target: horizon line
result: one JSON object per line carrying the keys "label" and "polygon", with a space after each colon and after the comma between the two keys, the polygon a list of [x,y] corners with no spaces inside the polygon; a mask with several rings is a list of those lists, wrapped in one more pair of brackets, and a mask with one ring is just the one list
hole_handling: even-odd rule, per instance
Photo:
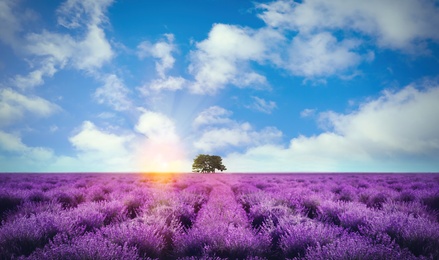
{"label": "horizon line", "polygon": [[42,172],[44,171],[28,172],[24,171],[22,172],[18,171],[10,172],[6,172],[0,171],[0,174],[202,174],[200,175],[219,174],[227,175],[236,174],[439,174],[439,171],[403,171],[352,171],[327,171],[329,172],[321,171],[302,171],[280,172],[222,172],[211,172],[207,173],[195,172],[164,172],[132,171],[62,171],[58,172],[52,171]]}

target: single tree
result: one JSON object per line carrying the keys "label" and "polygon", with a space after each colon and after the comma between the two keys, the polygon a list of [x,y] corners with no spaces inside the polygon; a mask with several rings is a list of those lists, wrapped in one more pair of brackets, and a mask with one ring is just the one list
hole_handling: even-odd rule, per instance
{"label": "single tree", "polygon": [[215,172],[216,169],[221,171],[227,170],[225,166],[222,163],[222,158],[219,156],[215,155],[199,154],[194,160],[192,167],[192,171],[195,172],[207,173],[211,172]]}

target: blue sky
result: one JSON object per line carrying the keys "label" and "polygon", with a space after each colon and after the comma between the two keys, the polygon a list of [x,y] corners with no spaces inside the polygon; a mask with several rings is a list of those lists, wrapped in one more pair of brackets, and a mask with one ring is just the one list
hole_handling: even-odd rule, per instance
{"label": "blue sky", "polygon": [[190,172],[193,158],[200,153],[221,155],[229,172],[299,172],[439,171],[439,7],[436,1],[422,0],[345,1],[341,0],[273,1],[192,0],[188,1],[69,0],[58,1],[0,0],[0,160],[0,172],[35,171],[161,171]]}

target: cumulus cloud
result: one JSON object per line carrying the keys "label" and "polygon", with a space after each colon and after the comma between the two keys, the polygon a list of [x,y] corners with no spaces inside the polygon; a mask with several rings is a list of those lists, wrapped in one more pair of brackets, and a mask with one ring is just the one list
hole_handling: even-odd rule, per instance
{"label": "cumulus cloud", "polygon": [[46,31],[48,30],[44,30],[40,33],[30,33],[26,35],[26,41],[29,43],[26,47],[26,51],[30,54],[48,58],[51,64],[57,64],[63,68],[76,53],[75,49],[77,43],[73,37],[67,34],[62,34]]}
{"label": "cumulus cloud", "polygon": [[249,122],[240,123],[227,117],[232,114],[231,112],[219,107],[212,107],[202,112],[195,120],[194,124],[200,131],[200,136],[194,143],[194,147],[200,150],[208,152],[220,150],[220,149],[233,147],[238,148],[244,148],[277,141],[282,135],[280,131],[274,127],[267,127],[259,131],[253,129]]}
{"label": "cumulus cloud", "polygon": [[88,152],[96,154],[106,154],[117,155],[126,154],[127,150],[126,146],[128,141],[130,141],[133,137],[130,135],[120,135],[112,133],[108,133],[104,131],[97,128],[94,123],[88,121],[84,121],[82,125],[79,129],[77,133],[69,138],[69,140],[74,147],[78,150],[84,152]]}
{"label": "cumulus cloud", "polygon": [[103,128],[90,121],[84,121],[72,134],[68,139],[75,151],[74,155],[68,156],[54,154],[52,150],[44,147],[32,147],[25,144],[19,133],[12,134],[0,130],[0,162],[3,171],[66,171],[99,171],[164,172],[182,172],[190,169],[191,161],[187,159],[187,150],[176,131],[174,121],[165,115],[157,112],[142,109],[135,127],[126,129],[110,126]]}
{"label": "cumulus cloud", "polygon": [[196,43],[196,50],[191,53],[190,58],[191,63],[189,67],[189,72],[194,76],[195,80],[190,88],[194,93],[205,94],[213,94],[227,85],[232,84],[240,87],[253,86],[262,86],[267,84],[266,77],[250,69],[249,61],[262,62],[268,59],[276,59],[268,54],[271,46],[276,46],[276,43],[283,38],[280,34],[273,30],[266,29],[256,30],[237,26],[222,24],[215,24],[209,33],[208,38],[200,42]]}
{"label": "cumulus cloud", "polygon": [[299,35],[293,38],[289,51],[289,58],[284,66],[294,74],[306,77],[317,77],[328,76],[340,73],[347,69],[358,65],[362,59],[360,55],[353,51],[357,46],[358,42],[354,40],[345,40],[340,42],[333,36],[329,33],[324,32],[310,36]]}
{"label": "cumulus cloud", "polygon": [[159,74],[160,78],[164,78],[167,70],[171,69],[175,63],[175,59],[171,54],[177,50],[174,44],[173,45],[174,38],[173,34],[165,34],[165,39],[157,42],[153,44],[147,41],[142,42],[138,46],[138,57],[143,58],[151,56],[159,60],[155,64],[157,73]]}
{"label": "cumulus cloud", "polygon": [[160,40],[153,44],[148,41],[144,41],[137,46],[138,51],[137,54],[140,59],[147,57],[152,57],[156,59],[155,66],[158,76],[158,78],[138,88],[140,92],[144,95],[157,94],[163,90],[174,91],[179,90],[184,88],[188,81],[182,77],[178,76],[176,77],[167,75],[167,71],[173,67],[175,62],[175,58],[173,57],[173,53],[176,52],[176,47],[173,42],[174,42],[174,34],[165,34],[165,39]]}
{"label": "cumulus cloud", "polygon": [[[300,2],[284,0],[267,3],[257,4],[257,8],[262,11],[258,16],[266,23],[266,27],[255,29],[223,24],[215,24],[210,31],[207,39],[196,43],[196,49],[191,53],[189,71],[194,76],[194,82],[189,86],[192,92],[202,94],[214,94],[228,85],[243,86],[263,86],[267,84],[265,76],[252,69],[251,63],[268,64],[285,69],[294,75],[325,82],[324,77],[336,76],[348,80],[361,73],[354,69],[362,62],[371,62],[374,58],[374,52],[369,49],[371,41],[382,48],[395,49],[413,53],[427,46],[428,41],[438,41],[439,37],[435,30],[439,25],[439,8],[431,1],[406,0],[401,3],[390,0],[380,1],[336,1],[311,0]],[[343,40],[335,35],[342,35]]]}
{"label": "cumulus cloud", "polygon": [[361,105],[359,111],[355,114],[351,114],[345,115],[332,112],[328,112],[320,114],[320,119],[336,133],[354,140],[362,140],[362,147],[367,146],[377,154],[383,153],[392,154],[396,153],[423,154],[428,154],[435,153],[439,155],[439,119],[436,112],[439,107],[437,100],[439,100],[439,87],[429,88],[422,91],[412,86],[409,86],[397,92],[389,91],[384,91],[381,97],[373,101]]}
{"label": "cumulus cloud", "polygon": [[14,123],[22,119],[27,114],[38,117],[47,117],[53,114],[58,111],[60,111],[60,107],[40,97],[36,96],[27,96],[19,93],[9,88],[0,89],[0,127],[6,126]]}
{"label": "cumulus cloud", "polygon": [[[196,49],[191,52],[189,71],[194,76],[194,82],[189,86],[192,92],[202,94],[214,94],[228,85],[234,85],[240,87],[259,87],[268,85],[266,77],[252,69],[252,64],[270,65],[287,70],[294,75],[317,80],[335,75],[345,79],[351,77],[344,74],[355,75],[359,72],[352,72],[360,63],[373,61],[375,53],[365,48],[366,42],[355,34],[343,40],[339,39],[333,35],[334,31],[344,31],[349,32],[356,30],[371,37],[379,37],[380,28],[375,33],[367,31],[360,26],[351,26],[354,22],[359,24],[363,21],[379,28],[386,27],[381,22],[385,14],[375,15],[370,13],[371,9],[367,3],[355,4],[332,0],[330,4],[320,0],[310,0],[300,4],[292,1],[277,1],[266,4],[258,4],[257,7],[262,11],[259,15],[268,26],[256,29],[223,24],[215,24],[210,31],[207,39],[196,43]],[[410,19],[404,23],[416,23],[417,19]],[[384,7],[388,10],[393,4],[387,2]],[[408,42],[403,44],[410,44],[413,39],[409,37]],[[374,2],[374,6],[379,6],[380,2]],[[364,15],[357,16],[357,12]],[[380,43],[381,46],[389,46]]]}
{"label": "cumulus cloud", "polygon": [[250,106],[249,107],[264,113],[269,114],[277,107],[275,102],[273,101],[268,101],[258,97],[252,97],[252,98],[254,101],[254,103]]}
{"label": "cumulus cloud", "polygon": [[134,146],[137,154],[136,161],[141,170],[156,171],[183,172],[190,168],[191,163],[187,158],[187,154],[185,146],[178,135],[176,129],[174,121],[164,114],[147,110],[142,110],[142,113],[135,127],[136,131],[145,137],[139,140],[138,140]]}
{"label": "cumulus cloud", "polygon": [[8,133],[1,131],[0,132],[0,142],[1,148],[3,151],[12,152],[21,152],[25,151],[29,148],[28,147],[22,143],[21,139],[19,136]]}
{"label": "cumulus cloud", "polygon": [[26,75],[18,75],[13,78],[12,82],[17,86],[24,89],[33,87],[44,84],[44,77],[52,77],[58,70],[68,66],[81,70],[92,72],[101,67],[113,58],[114,53],[102,27],[102,23],[106,21],[105,12],[112,1],[84,1],[70,0],[61,5],[57,12],[59,24],[69,29],[81,29],[84,33],[80,33],[76,35],[65,33],[57,33],[44,30],[39,33],[27,33],[22,41],[22,50],[27,54],[40,59],[34,59],[31,65],[36,68]]}
{"label": "cumulus cloud", "polygon": [[131,152],[132,144],[135,140],[136,136],[132,132],[124,130],[117,131],[113,128],[109,129],[104,129],[97,127],[92,121],[84,121],[74,132],[68,139],[70,143],[77,152],[72,156],[56,155],[49,159],[41,162],[43,171],[64,171],[67,169],[71,171],[135,171],[136,169],[133,163],[133,156]]}
{"label": "cumulus cloud", "polygon": [[174,139],[177,137],[175,131],[175,126],[173,121],[169,119],[166,115],[156,112],[144,110],[142,114],[139,118],[138,122],[135,127],[136,131],[152,139]]}
{"label": "cumulus cloud", "polygon": [[137,170],[133,162],[132,146],[136,139],[134,133],[125,130],[117,132],[113,129],[102,129],[98,127],[91,121],[84,121],[82,124],[68,140],[77,152],[74,156],[58,156],[51,161],[45,168],[56,171],[58,169],[69,169],[75,171],[133,171]]}
{"label": "cumulus cloud", "polygon": [[104,30],[97,25],[92,24],[87,27],[88,31],[84,39],[77,44],[77,53],[73,57],[73,61],[74,67],[81,70],[92,71],[93,69],[102,67],[104,63],[110,61],[114,55],[113,51],[110,44],[106,38]]}
{"label": "cumulus cloud", "polygon": [[193,124],[194,127],[197,128],[204,125],[213,125],[230,124],[234,122],[229,118],[233,113],[221,107],[217,106],[213,106],[208,108],[203,111],[194,119]]}
{"label": "cumulus cloud", "polygon": [[96,90],[94,94],[94,98],[101,104],[107,104],[114,108],[117,111],[121,111],[126,110],[132,107],[132,105],[128,96],[130,90],[125,86],[120,78],[113,74],[109,74],[102,77],[101,79],[104,83],[104,85]]}
{"label": "cumulus cloud", "polygon": [[411,0],[403,1],[383,0],[363,1],[359,0],[346,2],[342,0],[329,1],[321,0],[308,0],[300,3],[288,0],[281,0],[266,4],[259,4],[258,7],[263,11],[259,16],[267,25],[284,30],[290,30],[299,31],[303,33],[313,33],[324,30],[353,30],[376,39],[376,42],[381,46],[387,48],[406,50],[411,48],[420,41],[425,40],[430,40],[439,41],[439,36],[437,33],[437,29],[439,22],[438,8],[434,1],[422,0]]}
{"label": "cumulus cloud", "polygon": [[33,169],[35,171],[40,170],[41,165],[53,158],[54,155],[52,150],[47,148],[41,147],[33,147],[25,145],[22,141],[20,135],[8,133],[0,130],[0,151],[2,151],[2,154],[6,154],[9,156],[4,156],[0,155],[0,163],[2,166],[2,171],[16,171]]}
{"label": "cumulus cloud", "polygon": [[52,58],[52,62],[63,68],[67,63],[77,69],[90,71],[100,67],[114,56],[111,46],[107,39],[103,30],[98,24],[91,23],[85,26],[86,32],[82,38],[75,39],[71,35],[67,34],[56,33],[45,31],[39,34],[33,33],[27,35],[28,46],[26,48],[28,52],[34,55]]}
{"label": "cumulus cloud", "polygon": [[76,46],[76,42],[70,35],[54,33],[44,30],[40,33],[30,33],[26,35],[26,44],[23,49],[29,54],[42,57],[38,64],[32,64],[32,66],[38,67],[26,75],[16,75],[12,81],[14,85],[22,89],[32,88],[44,84],[44,77],[51,77],[60,69],[66,66],[70,62],[74,55]]}
{"label": "cumulus cloud", "polygon": [[277,146],[269,144],[250,148],[244,153],[231,153],[224,159],[230,170],[269,171],[393,171],[434,171],[439,165],[439,120],[436,113],[439,109],[439,87],[428,87],[424,89],[409,86],[399,91],[386,91],[378,98],[362,104],[357,110],[347,114],[342,114],[328,111],[320,114],[320,123],[327,127],[327,131],[311,137],[301,136],[292,139],[288,147]]}

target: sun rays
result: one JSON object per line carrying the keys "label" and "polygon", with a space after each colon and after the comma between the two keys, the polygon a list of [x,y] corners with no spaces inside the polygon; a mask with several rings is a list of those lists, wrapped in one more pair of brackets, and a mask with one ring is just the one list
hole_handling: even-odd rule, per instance
{"label": "sun rays", "polygon": [[153,138],[144,140],[140,147],[136,158],[139,169],[141,172],[158,173],[165,173],[186,172],[190,170],[185,150],[179,138],[166,139],[162,138],[154,139]]}

